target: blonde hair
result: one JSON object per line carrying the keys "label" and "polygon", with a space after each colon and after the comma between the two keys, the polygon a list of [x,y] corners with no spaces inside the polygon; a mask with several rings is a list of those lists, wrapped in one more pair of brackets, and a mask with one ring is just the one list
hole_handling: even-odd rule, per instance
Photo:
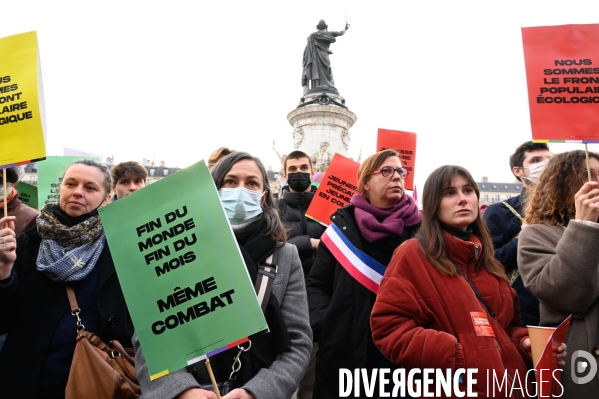
{"label": "blonde hair", "polygon": [[212,169],[217,162],[224,157],[236,151],[232,150],[226,147],[221,147],[216,150],[212,152],[208,159],[208,165],[209,169]]}

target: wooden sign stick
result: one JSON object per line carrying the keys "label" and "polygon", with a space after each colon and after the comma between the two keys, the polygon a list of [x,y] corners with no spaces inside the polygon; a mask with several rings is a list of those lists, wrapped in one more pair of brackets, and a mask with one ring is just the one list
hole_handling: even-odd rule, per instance
{"label": "wooden sign stick", "polygon": [[208,358],[207,357],[205,362],[214,390],[214,391],[217,397],[217,399],[221,399],[220,392],[217,384],[211,367],[210,362]]}
{"label": "wooden sign stick", "polygon": [[[4,206],[3,217],[7,217],[7,192],[6,188],[7,184],[6,175],[6,169],[4,169],[2,174],[3,178],[2,177],[3,183],[3,198]],[[7,227],[7,224],[6,226],[3,227]]]}
{"label": "wooden sign stick", "polygon": [[589,144],[585,143],[585,149],[586,159],[588,178],[589,183],[591,180],[590,162],[589,158],[588,145]]}

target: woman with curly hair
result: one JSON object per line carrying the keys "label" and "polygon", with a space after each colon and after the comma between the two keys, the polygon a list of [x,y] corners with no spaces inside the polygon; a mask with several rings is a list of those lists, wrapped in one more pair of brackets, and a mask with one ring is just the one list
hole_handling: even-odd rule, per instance
{"label": "woman with curly hair", "polygon": [[[599,259],[596,254],[599,243],[599,184],[597,180],[599,172],[599,154],[588,153],[591,178],[589,182],[584,150],[577,150],[556,155],[550,160],[529,200],[522,232],[519,237],[518,262],[525,287],[540,300],[540,321],[542,326],[557,326],[572,313],[573,319],[569,335],[566,342],[570,353],[583,349],[597,357],[599,344]],[[564,392],[563,398],[599,397],[599,376],[585,384],[574,383],[571,375],[573,366],[568,358],[562,377]]]}

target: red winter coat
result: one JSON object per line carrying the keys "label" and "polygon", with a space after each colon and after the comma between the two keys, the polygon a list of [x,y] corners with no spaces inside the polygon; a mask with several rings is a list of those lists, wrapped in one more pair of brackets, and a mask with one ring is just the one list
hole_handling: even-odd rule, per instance
{"label": "red winter coat", "polygon": [[[473,375],[477,380],[472,389],[481,397],[487,397],[487,369],[492,383],[492,369],[501,382],[506,368],[511,379],[517,374],[524,385],[527,369],[523,356],[530,359],[521,343],[529,333],[521,325],[517,296],[506,279],[500,279],[490,274],[478,264],[482,245],[476,236],[470,235],[468,242],[446,233],[446,245],[449,255],[477,289],[496,316],[494,320],[463,276],[449,276],[440,274],[425,257],[416,239],[408,240],[396,250],[382,280],[371,316],[371,327],[375,344],[390,361],[406,369],[419,368],[432,368],[451,369],[453,374],[459,368],[478,368],[478,372]],[[471,312],[485,313],[496,337],[477,336]],[[504,390],[500,394],[496,386],[495,397],[509,397]],[[492,384],[489,384],[489,396],[492,396]],[[529,387],[529,393],[533,392],[534,388]]]}

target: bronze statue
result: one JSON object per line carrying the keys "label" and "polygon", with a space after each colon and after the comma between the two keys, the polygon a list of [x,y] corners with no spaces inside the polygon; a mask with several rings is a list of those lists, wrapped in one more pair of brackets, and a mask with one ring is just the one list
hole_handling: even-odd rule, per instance
{"label": "bronze statue", "polygon": [[326,23],[321,19],[317,27],[318,31],[313,33],[308,37],[306,46],[303,57],[303,64],[302,85],[304,88],[304,94],[311,92],[318,92],[323,91],[338,94],[337,90],[334,86],[334,81],[329,56],[332,52],[329,48],[330,44],[336,42],[336,37],[344,35],[349,28],[349,24],[346,23],[345,30],[338,32],[328,32]]}

